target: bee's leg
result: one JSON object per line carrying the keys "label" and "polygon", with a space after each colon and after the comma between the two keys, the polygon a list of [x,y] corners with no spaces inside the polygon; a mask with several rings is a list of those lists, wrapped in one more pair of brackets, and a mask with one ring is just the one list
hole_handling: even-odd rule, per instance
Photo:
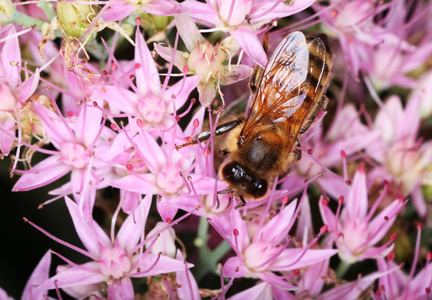
{"label": "bee's leg", "polygon": [[[215,134],[217,136],[225,134],[244,122],[244,116],[242,116],[237,119],[232,121],[227,122],[216,127]],[[186,146],[196,144],[199,142],[207,141],[210,137],[211,135],[211,131],[203,131],[195,136],[185,143],[181,145],[176,145],[175,147],[177,150]]]}
{"label": "bee's leg", "polygon": [[292,153],[293,155],[293,159],[297,161],[301,159],[302,155],[302,153],[300,149],[299,148],[301,147],[299,139],[296,139],[295,143],[295,147],[293,153]]}
{"label": "bee's leg", "polygon": [[256,94],[259,84],[261,80],[264,69],[262,68],[258,65],[257,64],[254,68],[252,75],[249,81],[249,87],[253,94]]}
{"label": "bee's leg", "polygon": [[245,200],[242,195],[239,195],[239,197],[241,201],[241,203],[236,206],[235,209],[239,209],[238,208],[247,206],[247,202]]}

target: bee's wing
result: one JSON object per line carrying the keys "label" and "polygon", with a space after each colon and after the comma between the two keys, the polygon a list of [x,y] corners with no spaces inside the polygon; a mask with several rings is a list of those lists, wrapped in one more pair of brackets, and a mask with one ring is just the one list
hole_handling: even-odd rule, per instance
{"label": "bee's wing", "polygon": [[258,85],[254,100],[241,135],[246,135],[256,126],[264,123],[267,124],[272,122],[282,116],[291,115],[301,102],[300,98],[296,100],[290,101],[293,97],[293,91],[299,88],[306,78],[308,62],[309,52],[304,34],[300,32],[293,32],[286,37],[276,48],[265,69],[261,75],[261,79]]}
{"label": "bee's wing", "polygon": [[292,147],[299,132],[306,126],[305,122],[314,121],[310,111],[322,105],[316,105],[321,97],[323,88],[322,83],[324,76],[326,83],[329,71],[326,62],[328,50],[320,38],[315,38],[308,43],[304,35],[300,32],[294,32],[287,36],[278,46],[272,56],[263,74],[252,106],[241,135],[245,136],[260,124],[275,124],[284,122],[291,141],[290,147]]}

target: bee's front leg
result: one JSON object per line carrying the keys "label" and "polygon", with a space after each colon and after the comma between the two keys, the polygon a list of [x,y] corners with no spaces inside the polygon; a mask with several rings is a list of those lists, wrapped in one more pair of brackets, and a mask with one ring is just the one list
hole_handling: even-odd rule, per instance
{"label": "bee's front leg", "polygon": [[[235,128],[239,125],[243,123],[245,118],[242,116],[237,119],[232,121],[227,122],[216,127],[215,134],[215,136],[219,136],[224,134],[230,131]],[[207,141],[210,137],[211,135],[211,131],[207,130],[209,131],[204,131],[198,134],[183,144],[174,146],[177,150],[186,146],[197,144],[199,142]]]}

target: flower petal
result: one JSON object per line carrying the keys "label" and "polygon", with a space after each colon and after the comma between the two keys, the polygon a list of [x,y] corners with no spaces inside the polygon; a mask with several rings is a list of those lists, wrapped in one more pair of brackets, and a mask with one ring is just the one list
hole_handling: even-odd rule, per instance
{"label": "flower petal", "polygon": [[59,161],[59,156],[54,155],[49,157],[35,165],[31,171],[22,175],[15,184],[12,190],[15,191],[26,191],[41,187],[47,185],[64,176],[71,170],[70,166],[66,165],[61,161]]}

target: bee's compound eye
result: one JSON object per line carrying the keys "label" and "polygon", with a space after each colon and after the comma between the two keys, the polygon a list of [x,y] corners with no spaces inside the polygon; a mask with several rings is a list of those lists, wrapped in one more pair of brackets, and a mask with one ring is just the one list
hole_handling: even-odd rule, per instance
{"label": "bee's compound eye", "polygon": [[253,191],[251,191],[251,195],[252,194],[257,198],[263,197],[267,192],[268,188],[268,184],[266,180],[255,178],[252,183],[253,187]]}

